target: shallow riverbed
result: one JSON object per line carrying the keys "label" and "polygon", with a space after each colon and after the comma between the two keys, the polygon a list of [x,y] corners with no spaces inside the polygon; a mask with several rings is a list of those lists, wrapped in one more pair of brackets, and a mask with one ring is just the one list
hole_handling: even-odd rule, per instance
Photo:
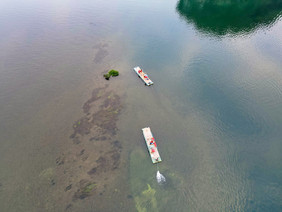
{"label": "shallow riverbed", "polygon": [[[282,39],[281,1],[275,0],[267,1],[263,0],[239,2],[235,1],[160,0],[154,1],[83,1],[69,0],[34,1],[3,0],[0,4],[1,19],[0,88],[0,208],[4,211],[154,211],[281,211],[282,173],[281,155],[282,97]],[[141,129],[149,126],[153,130],[163,162],[157,166],[152,164],[146,148]],[[134,66],[140,66],[154,82],[154,86],[146,87],[133,71]],[[102,76],[111,69],[117,69],[121,75],[107,81]],[[160,186],[156,180],[157,169],[166,177],[166,184]]]}

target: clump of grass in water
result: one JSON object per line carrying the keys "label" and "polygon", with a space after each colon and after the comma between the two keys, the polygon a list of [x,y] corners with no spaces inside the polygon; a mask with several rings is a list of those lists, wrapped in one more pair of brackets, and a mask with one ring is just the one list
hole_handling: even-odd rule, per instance
{"label": "clump of grass in water", "polygon": [[119,75],[119,72],[115,70],[111,70],[106,74],[104,74],[104,78],[107,80],[109,80],[111,76],[115,77]]}
{"label": "clump of grass in water", "polygon": [[109,74],[104,74],[104,78],[107,80],[109,80],[110,76]]}
{"label": "clump of grass in water", "polygon": [[119,75],[119,72],[115,70],[110,70],[108,74],[114,77]]}

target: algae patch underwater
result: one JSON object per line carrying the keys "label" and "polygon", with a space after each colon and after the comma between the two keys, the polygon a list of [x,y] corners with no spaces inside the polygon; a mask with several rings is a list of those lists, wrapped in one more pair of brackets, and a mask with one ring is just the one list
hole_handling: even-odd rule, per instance
{"label": "algae patch underwater", "polygon": [[147,149],[139,147],[135,147],[130,154],[130,186],[136,209],[136,211],[140,212],[161,211],[178,211],[175,209],[179,208],[179,204],[186,205],[188,204],[189,191],[188,190],[188,185],[184,183],[183,176],[172,168],[168,167],[167,163],[162,163],[160,169],[165,174],[167,181],[165,184],[161,185],[157,183],[156,177],[157,167],[153,165],[148,157]]}
{"label": "algae patch underwater", "polygon": [[[147,152],[140,148],[136,148],[131,152],[130,157],[130,181],[132,193],[134,197],[135,205],[137,211],[140,212],[147,212],[149,208],[151,212],[152,211],[158,211],[157,204],[156,194],[156,190],[152,188],[151,188],[150,184],[152,185],[154,180],[155,179],[148,176],[153,176],[155,171],[154,170],[155,167],[152,166],[150,161],[149,161],[146,153]],[[148,182],[149,179],[150,185]]]}
{"label": "algae patch underwater", "polygon": [[140,196],[135,197],[136,208],[138,212],[147,212],[147,208],[153,209],[150,211],[154,211],[157,212],[158,210],[157,205],[157,201],[155,196],[156,190],[151,188],[152,187],[148,184],[147,183],[148,189],[143,191]]}
{"label": "algae patch underwater", "polygon": [[54,174],[54,169],[52,168],[46,168],[48,169],[44,169],[44,170],[40,172],[39,177],[43,179],[50,180],[51,180]]}

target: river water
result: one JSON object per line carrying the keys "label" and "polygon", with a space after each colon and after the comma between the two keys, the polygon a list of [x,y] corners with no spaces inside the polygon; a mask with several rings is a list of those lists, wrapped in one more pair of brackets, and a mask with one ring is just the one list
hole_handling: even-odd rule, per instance
{"label": "river water", "polygon": [[[127,0],[119,1],[33,0],[1,0],[0,5],[0,63],[0,135],[0,211],[178,211],[282,211],[282,206],[282,38],[282,0],[214,1],[185,0],[143,1]],[[118,168],[122,173],[101,168],[107,175],[117,176],[115,182],[110,176],[92,175],[98,190],[100,181],[104,183],[104,191],[77,196],[85,179],[90,177],[91,156],[99,153],[82,137],[82,143],[75,145],[71,136],[78,120],[84,116],[82,106],[91,96],[93,90],[107,85],[121,97],[122,109],[118,116],[116,137],[122,145],[121,161]],[[152,165],[140,129],[151,126],[163,160],[158,166]],[[141,66],[155,83],[152,87],[145,87],[131,69],[136,65]],[[120,76],[109,81],[103,80],[102,73],[113,68],[119,70]],[[156,180],[157,167],[166,179],[165,185],[159,185]],[[76,151],[81,151],[79,157],[84,153],[83,144],[89,149],[89,156],[79,162]],[[67,158],[64,163],[59,161],[62,155]],[[64,168],[57,167],[58,163],[63,164]]]}

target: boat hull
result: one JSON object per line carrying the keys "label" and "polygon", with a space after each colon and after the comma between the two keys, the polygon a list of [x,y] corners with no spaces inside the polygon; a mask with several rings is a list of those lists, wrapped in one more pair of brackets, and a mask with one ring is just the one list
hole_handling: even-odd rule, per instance
{"label": "boat hull", "polygon": [[146,85],[148,86],[153,85],[153,81],[150,79],[146,73],[142,71],[142,69],[138,66],[139,67],[134,67],[133,69],[136,73],[143,81],[145,84]]}
{"label": "boat hull", "polygon": [[142,129],[145,142],[147,146],[147,148],[151,157],[152,163],[158,163],[162,161],[162,160],[159,153],[156,142],[154,138],[150,128],[148,127]]}

